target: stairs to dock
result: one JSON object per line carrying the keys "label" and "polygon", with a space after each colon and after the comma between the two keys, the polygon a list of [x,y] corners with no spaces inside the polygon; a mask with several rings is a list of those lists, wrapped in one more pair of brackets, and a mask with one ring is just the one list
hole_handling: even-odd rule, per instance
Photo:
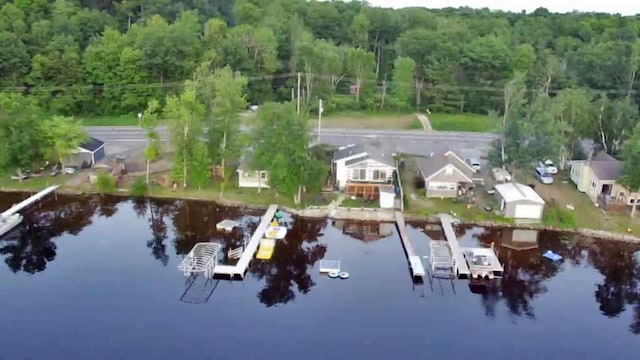
{"label": "stairs to dock", "polygon": [[450,247],[446,241],[430,241],[430,259],[432,276],[436,278],[451,278],[455,277],[455,264]]}

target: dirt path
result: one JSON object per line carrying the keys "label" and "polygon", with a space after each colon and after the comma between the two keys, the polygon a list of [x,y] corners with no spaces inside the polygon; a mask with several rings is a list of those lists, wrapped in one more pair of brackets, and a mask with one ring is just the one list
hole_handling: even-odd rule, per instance
{"label": "dirt path", "polygon": [[426,115],[422,114],[415,114],[418,119],[421,123],[425,131],[431,131],[433,130],[431,126],[429,118]]}

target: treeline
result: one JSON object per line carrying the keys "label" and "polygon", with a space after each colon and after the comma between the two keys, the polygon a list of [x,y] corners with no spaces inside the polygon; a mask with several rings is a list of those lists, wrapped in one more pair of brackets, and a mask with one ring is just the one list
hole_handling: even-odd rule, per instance
{"label": "treeline", "polygon": [[163,102],[164,96],[182,92],[184,82],[228,64],[248,78],[248,103],[253,104],[291,99],[300,72],[303,103],[312,111],[319,97],[325,100],[325,110],[429,108],[433,111],[464,111],[480,113],[504,109],[503,88],[514,73],[523,73],[529,100],[540,88],[552,96],[565,87],[583,88],[614,101],[625,97],[637,104],[639,86],[636,80],[640,54],[640,22],[638,18],[598,14],[551,14],[542,8],[530,15],[466,9],[427,10],[418,8],[397,10],[374,8],[358,2],[290,0],[241,0],[183,1],[153,0],[120,1],[98,0],[14,1],[0,0],[0,81],[3,91],[19,91],[34,97],[48,111],[68,115],[98,115],[140,112],[152,98]]}

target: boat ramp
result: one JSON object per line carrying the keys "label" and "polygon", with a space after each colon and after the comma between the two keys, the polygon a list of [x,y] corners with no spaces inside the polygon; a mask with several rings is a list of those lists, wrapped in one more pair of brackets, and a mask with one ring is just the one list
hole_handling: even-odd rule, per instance
{"label": "boat ramp", "polygon": [[235,265],[230,265],[218,264],[218,254],[222,247],[221,244],[210,242],[197,243],[191,251],[183,260],[178,268],[185,273],[185,276],[192,276],[193,274],[202,273],[208,278],[216,275],[229,277],[233,279],[238,276],[243,279],[248,267],[256,252],[260,243],[271,224],[271,222],[277,211],[277,205],[270,205],[266,212],[262,217],[258,226],[241,253],[237,262]]}

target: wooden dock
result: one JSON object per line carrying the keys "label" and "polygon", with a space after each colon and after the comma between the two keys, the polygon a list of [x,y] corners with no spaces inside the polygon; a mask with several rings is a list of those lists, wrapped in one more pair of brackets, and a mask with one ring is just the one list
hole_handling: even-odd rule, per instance
{"label": "wooden dock", "polygon": [[214,275],[223,275],[232,277],[237,276],[244,278],[246,271],[258,248],[260,242],[274,217],[278,207],[277,205],[270,205],[269,207],[263,216],[258,226],[245,247],[244,250],[235,266],[227,265],[216,265],[214,269]]}
{"label": "wooden dock", "polygon": [[46,188],[39,192],[24,200],[19,203],[14,205],[10,208],[0,214],[0,217],[7,218],[12,215],[18,212],[36,202],[58,189],[59,187],[58,185],[54,185]]}
{"label": "wooden dock", "polygon": [[456,220],[451,215],[445,214],[440,214],[439,216],[444,234],[451,250],[454,261],[454,266],[456,274],[459,278],[469,278],[471,272],[466,261],[462,250],[459,245],[457,237],[453,229],[453,224]]}
{"label": "wooden dock", "polygon": [[403,213],[399,211],[395,211],[395,217],[396,225],[398,229],[400,239],[404,247],[411,270],[413,278],[423,278],[425,275],[425,270],[421,260],[419,256],[415,252],[409,237],[406,231],[406,225],[404,219]]}

